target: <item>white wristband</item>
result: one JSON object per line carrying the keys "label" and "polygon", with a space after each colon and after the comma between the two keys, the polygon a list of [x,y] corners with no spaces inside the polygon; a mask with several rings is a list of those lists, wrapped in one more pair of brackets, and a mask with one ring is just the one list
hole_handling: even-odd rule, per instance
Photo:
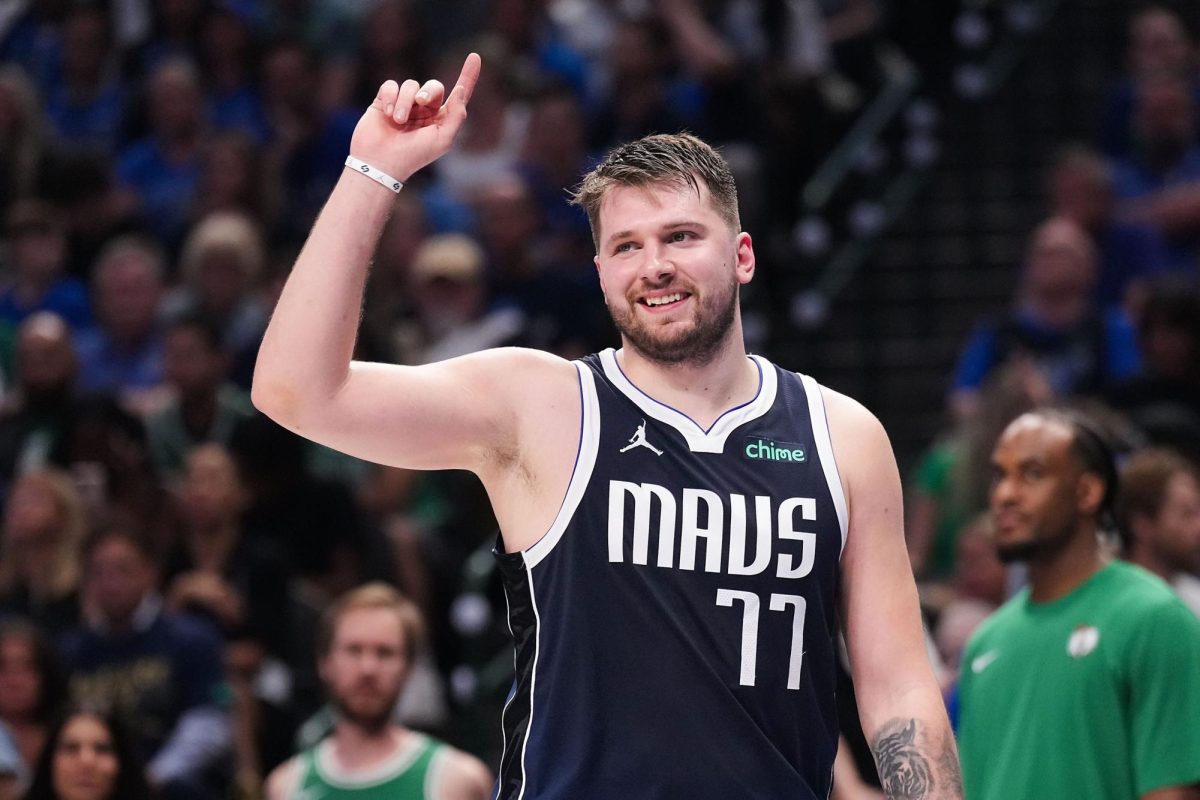
{"label": "white wristband", "polygon": [[403,183],[380,170],[352,156],[348,156],[345,162],[346,166],[363,175],[379,183],[394,192],[399,193],[403,187]]}

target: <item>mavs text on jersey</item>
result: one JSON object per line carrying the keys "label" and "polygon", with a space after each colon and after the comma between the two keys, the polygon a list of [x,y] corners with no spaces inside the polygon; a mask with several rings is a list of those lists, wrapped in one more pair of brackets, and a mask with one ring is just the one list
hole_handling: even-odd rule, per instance
{"label": "mavs text on jersey", "polygon": [[750,798],[826,799],[838,737],[834,697],[836,616],[840,558],[845,541],[847,511],[817,383],[753,355],[761,380],[754,400],[726,412],[708,430],[638,390],[622,372],[613,350],[577,361],[583,409],[580,442],[573,475],[558,516],[544,537],[524,552],[496,553],[505,584],[516,651],[516,679],[503,714],[504,749],[496,795],[499,800],[726,800]]}

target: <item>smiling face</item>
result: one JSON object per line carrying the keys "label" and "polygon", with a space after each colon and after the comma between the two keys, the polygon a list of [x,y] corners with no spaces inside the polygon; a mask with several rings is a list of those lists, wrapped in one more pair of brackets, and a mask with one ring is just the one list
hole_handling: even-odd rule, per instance
{"label": "smiling face", "polygon": [[597,266],[607,306],[625,345],[651,361],[668,365],[709,363],[732,334],[739,319],[738,286],[751,280],[754,270],[754,256],[749,234],[734,232],[714,206],[703,181],[696,186],[670,183],[614,187],[606,194],[600,206]]}

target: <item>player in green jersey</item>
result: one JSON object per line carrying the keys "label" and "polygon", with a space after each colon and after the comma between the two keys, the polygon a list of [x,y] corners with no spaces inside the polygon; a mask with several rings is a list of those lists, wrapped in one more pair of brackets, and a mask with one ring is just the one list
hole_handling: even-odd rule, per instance
{"label": "player in green jersey", "polygon": [[966,797],[972,800],[1086,798],[1090,800],[1200,800],[1200,623],[1161,580],[1135,565],[1112,560],[1099,535],[1116,489],[1116,473],[1107,446],[1079,416],[1046,410],[1021,416],[1004,431],[993,453],[995,477],[990,499],[998,552],[1003,560],[1025,562],[1030,583],[977,630],[965,653],[959,689],[959,741]]}
{"label": "player in green jersey", "polygon": [[319,637],[320,672],[338,716],[333,733],[314,748],[291,759],[271,774],[266,791],[270,800],[452,800],[485,800],[492,790],[490,771],[478,759],[394,723],[393,711],[412,663],[412,649],[420,637],[420,617],[415,608],[392,588],[382,584],[370,584],[345,594],[326,614]]}

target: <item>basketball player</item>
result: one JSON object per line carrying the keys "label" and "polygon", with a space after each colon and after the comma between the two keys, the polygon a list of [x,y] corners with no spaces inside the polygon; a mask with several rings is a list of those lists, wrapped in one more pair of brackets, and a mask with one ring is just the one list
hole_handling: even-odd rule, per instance
{"label": "basketball player", "polygon": [[320,672],[338,716],[333,734],[311,750],[298,755],[276,769],[268,779],[267,794],[270,800],[325,800],[386,798],[390,800],[482,800],[489,795],[493,779],[480,760],[394,723],[392,716],[412,662],[413,648],[420,638],[421,621],[415,606],[386,584],[369,584],[347,593],[326,612],[319,635]]}
{"label": "basketball player", "polygon": [[756,272],[752,237],[739,230],[735,184],[722,158],[691,136],[654,136],[616,149],[584,182],[576,197],[590,215],[602,292],[624,345],[575,362],[529,350],[501,348],[418,368],[351,361],[368,260],[390,209],[393,187],[447,151],[462,123],[481,62],[471,54],[448,98],[438,82],[386,82],[353,133],[351,166],[334,190],[292,271],[260,351],[252,395],[259,408],[303,436],[374,461],[408,468],[473,470],[487,488],[502,531],[498,553],[516,646],[516,681],[504,712],[504,748],[496,796],[503,799],[826,798],[838,739],[833,642],[839,620],[845,628],[862,717],[886,789],[904,798],[961,798],[955,747],[923,644],[916,592],[903,545],[900,479],[883,426],[857,403],[744,351],[737,292]]}
{"label": "basketball player", "polygon": [[1079,797],[1091,800],[1200,800],[1200,623],[1158,577],[1129,563],[1110,560],[1097,534],[1110,510],[1118,478],[1105,443],[1079,417],[1048,410],[1022,415],[1004,431],[994,450],[995,481],[989,498],[1001,560],[1026,562],[1030,584],[984,623],[971,639],[961,664],[959,737],[966,794],[972,800]]}

